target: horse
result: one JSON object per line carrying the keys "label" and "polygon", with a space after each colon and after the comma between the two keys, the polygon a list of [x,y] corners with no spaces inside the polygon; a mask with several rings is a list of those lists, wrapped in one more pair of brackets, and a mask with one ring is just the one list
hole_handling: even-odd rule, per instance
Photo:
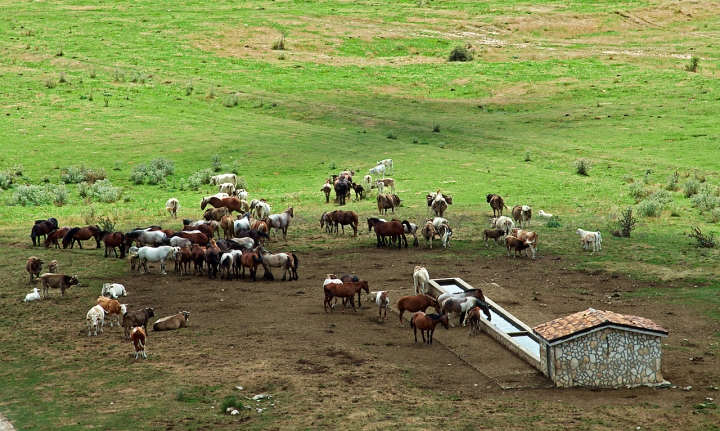
{"label": "horse", "polygon": [[[410,324],[414,331],[415,341],[417,344],[417,330],[420,329],[423,342],[429,345],[433,343],[433,334],[436,326],[439,322],[444,326],[446,330],[449,329],[447,316],[439,314],[425,314],[424,312],[418,311],[410,320]],[[428,333],[428,337],[426,342],[425,335],[426,330]]]}
{"label": "horse", "polygon": [[194,275],[198,275],[203,276],[203,267],[205,260],[205,254],[203,249],[197,244],[192,244],[190,250],[190,258],[194,265]]}
{"label": "horse", "polygon": [[173,218],[177,218],[177,213],[180,207],[180,205],[178,199],[174,198],[170,198],[166,203],[166,209],[169,213],[169,215]]}
{"label": "horse", "polygon": [[249,268],[250,277],[253,282],[256,282],[256,277],[257,267],[263,263],[263,256],[259,246],[252,250],[243,250],[241,258],[242,272],[241,277],[245,279],[245,268]]}
{"label": "horse", "polygon": [[124,238],[124,234],[121,232],[116,232],[100,231],[99,234],[100,237],[105,246],[104,257],[109,257],[109,250],[112,250],[115,254],[116,257],[118,257],[117,248],[120,248],[120,253],[119,258],[125,258]]}
{"label": "horse", "polygon": [[474,307],[468,311],[466,315],[466,321],[469,327],[469,336],[477,332],[481,332],[480,323],[480,307]]}
{"label": "horse", "polygon": [[231,215],[231,211],[224,207],[219,208],[208,208],[203,214],[203,218],[207,221],[220,221],[224,216]]}
{"label": "horse", "polygon": [[143,229],[137,229],[125,233],[125,242],[126,252],[134,240],[137,244],[139,248],[147,245],[156,246],[166,243],[167,239],[167,235],[160,230],[149,230],[150,228]]}
{"label": "horse", "polygon": [[325,227],[326,232],[332,232],[333,230],[333,223],[332,218],[330,214],[332,213],[328,212],[323,212],[319,221],[320,221],[320,225],[321,229]]}
{"label": "horse", "polygon": [[64,226],[54,231],[47,235],[45,242],[45,248],[49,248],[51,244],[55,244],[56,248],[61,248],[57,240],[62,240],[69,231],[72,228],[68,226]]}
{"label": "horse", "polygon": [[207,263],[208,273],[208,278],[217,277],[217,273],[220,262],[221,254],[221,250],[216,244],[215,240],[209,240],[209,244],[208,244],[204,253],[205,261]]}
{"label": "horse", "polygon": [[286,239],[286,234],[292,218],[294,218],[293,207],[288,207],[286,210],[279,214],[272,214],[267,218],[268,226],[274,229],[274,237],[276,237],[277,230],[281,229],[283,233],[283,239]]}
{"label": "horse", "polygon": [[396,305],[399,311],[399,317],[400,327],[404,327],[402,316],[405,311],[414,312],[420,311],[425,312],[428,307],[433,307],[436,311],[436,312],[440,310],[440,305],[436,299],[426,294],[418,294],[420,295],[408,296],[404,296],[399,298]]}
{"label": "horse", "polygon": [[263,233],[269,233],[269,227],[267,222],[263,220],[255,220],[250,227],[251,230],[256,230]]}
{"label": "horse", "polygon": [[270,240],[270,238],[268,234],[261,232],[257,230],[243,230],[235,233],[235,238],[244,238],[248,237],[253,239],[254,243],[254,247],[256,247],[262,243],[264,244],[264,242]]}
{"label": "horse", "polygon": [[215,221],[210,221],[203,224],[198,224],[194,226],[190,225],[186,225],[180,230],[185,232],[192,231],[198,231],[206,235],[208,239],[214,238],[214,232],[218,231],[219,234],[219,224]]}
{"label": "horse", "polygon": [[326,203],[329,203],[329,197],[333,187],[330,183],[331,181],[329,178],[324,185],[322,187],[320,191],[324,192],[324,193],[326,197]]}
{"label": "horse", "polygon": [[[354,296],[362,290],[369,294],[368,281],[358,281],[360,282],[341,283],[329,283],[324,286],[325,297],[324,306],[325,312],[327,312],[327,306],[330,305],[330,301],[335,297],[348,298],[355,311],[357,311],[354,301]],[[341,312],[344,312],[345,306],[345,301],[343,301],[343,307]],[[331,310],[332,312],[332,305]]]}
{"label": "horse", "polygon": [[96,248],[100,248],[100,238],[99,234],[100,230],[97,225],[89,225],[83,228],[77,227],[70,229],[62,241],[64,250],[69,244],[71,249],[74,247],[74,243],[77,241],[81,249],[83,248],[80,240],[88,240],[93,237],[96,241]]}
{"label": "horse", "polygon": [[393,240],[398,238],[398,249],[401,248],[402,242],[400,239],[404,240],[405,247],[408,247],[407,239],[404,233],[405,229],[404,226],[408,226],[409,222],[406,221],[402,222],[395,220],[387,222],[383,222],[376,218],[368,218],[368,230],[374,229],[377,237],[377,248],[381,247],[384,241],[384,238],[390,236]]}
{"label": "horse", "polygon": [[138,256],[139,262],[138,269],[139,273],[149,272],[147,265],[147,261],[160,263],[160,275],[166,275],[165,267],[164,264],[165,260],[176,260],[179,251],[179,247],[165,246],[161,246],[156,248],[145,246],[138,249]]}
{"label": "horse", "polygon": [[30,237],[32,238],[33,246],[40,246],[40,236],[46,237],[44,238],[47,239],[47,235],[54,231],[58,229],[58,224],[56,218],[51,218],[47,220],[36,220],[36,221],[31,231]]}
{"label": "horse", "polygon": [[224,237],[227,241],[234,236],[234,221],[232,215],[224,215],[220,221],[220,226],[224,232]]}
{"label": "horse", "polygon": [[334,225],[335,231],[338,234],[338,226],[342,227],[343,232],[344,234],[344,225],[350,225],[353,229],[355,238],[357,236],[358,220],[358,215],[353,211],[336,210],[329,213],[329,215]]}
{"label": "horse", "polygon": [[206,245],[209,241],[209,237],[204,233],[199,230],[193,230],[189,231],[180,231],[176,233],[176,237],[187,239],[194,243],[202,245]]}
{"label": "horse", "polygon": [[[379,319],[380,321],[384,320],[387,321],[387,309],[389,305],[388,292],[386,291],[381,291],[377,293],[376,299],[376,303],[379,309]],[[384,309],[384,318],[383,320],[382,312]]]}
{"label": "horse", "polygon": [[345,204],[346,197],[349,192],[350,188],[350,184],[345,177],[340,177],[334,184],[334,189],[336,194],[336,198],[341,206]]}
{"label": "horse", "polygon": [[[467,297],[451,297],[442,301],[441,314],[446,315],[451,311],[460,316],[460,322],[462,326],[466,326],[466,312],[475,307],[479,307],[485,313],[489,320],[491,320],[490,310],[486,303],[473,296]],[[451,326],[454,326],[451,321]]]}
{"label": "horse", "polygon": [[283,276],[281,280],[285,281],[287,276],[288,281],[297,280],[297,275],[298,257],[293,253],[282,253],[273,254],[261,247],[259,247],[262,255],[262,264],[265,271],[264,278],[271,280],[275,280],[271,272],[270,268],[283,268]]}
{"label": "horse", "polygon": [[208,203],[209,204],[216,208],[226,208],[230,211],[240,212],[244,212],[249,209],[247,202],[242,200],[235,197],[231,197],[219,198],[214,196],[202,198],[201,205],[201,209],[204,210]]}
{"label": "horse", "polygon": [[[338,279],[340,283],[345,283],[358,282],[360,281],[358,276],[354,275],[347,274],[339,278]],[[362,308],[361,301],[361,293],[359,290],[357,295],[358,301],[358,308]],[[335,297],[335,301],[333,305],[333,307],[336,305],[337,301],[337,297]],[[343,302],[347,301],[345,300],[347,299],[343,298]]]}
{"label": "horse", "polygon": [[267,201],[254,199],[250,204],[250,211],[252,211],[255,218],[261,220],[266,218],[270,216],[271,212],[271,208]]}

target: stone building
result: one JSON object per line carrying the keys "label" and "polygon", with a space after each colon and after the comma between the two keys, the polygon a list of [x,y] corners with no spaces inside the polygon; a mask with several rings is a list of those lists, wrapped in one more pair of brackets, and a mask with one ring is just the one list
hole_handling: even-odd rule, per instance
{"label": "stone building", "polygon": [[533,328],[534,333],[539,337],[541,366],[558,387],[581,386],[606,387],[633,386],[659,384],[664,382],[662,374],[662,339],[668,336],[668,331],[646,318],[619,314],[609,311],[602,311],[590,309],[548,322]]}

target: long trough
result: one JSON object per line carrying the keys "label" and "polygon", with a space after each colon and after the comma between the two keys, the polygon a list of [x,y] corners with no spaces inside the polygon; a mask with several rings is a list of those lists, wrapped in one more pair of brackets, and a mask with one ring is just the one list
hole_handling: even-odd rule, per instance
{"label": "long trough", "polygon": [[[486,321],[484,314],[480,320],[481,328],[489,335],[502,345],[540,371],[545,373],[540,360],[540,351],[539,340],[530,327],[501,307],[485,295],[486,302],[491,311],[491,321]],[[436,298],[440,295],[446,293],[461,293],[475,288],[459,278],[445,278],[441,279],[430,279],[428,293]]]}

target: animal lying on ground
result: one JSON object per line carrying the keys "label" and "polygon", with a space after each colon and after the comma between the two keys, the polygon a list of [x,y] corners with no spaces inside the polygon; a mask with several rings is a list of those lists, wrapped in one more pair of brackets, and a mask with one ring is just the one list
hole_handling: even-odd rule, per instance
{"label": "animal lying on ground", "polygon": [[189,320],[189,312],[185,311],[180,311],[179,313],[174,315],[158,319],[153,326],[153,331],[160,331],[175,330],[186,327]]}
{"label": "animal lying on ground", "polygon": [[39,292],[37,288],[34,288],[32,292],[26,295],[24,302],[30,302],[35,300],[39,300],[41,298]]}
{"label": "animal lying on ground", "polygon": [[542,217],[549,218],[553,217],[553,214],[547,213],[542,210],[539,210],[538,213],[538,215]]}
{"label": "animal lying on ground", "polygon": [[42,286],[43,298],[49,298],[49,288],[61,288],[61,296],[64,297],[65,291],[68,288],[73,285],[80,285],[77,275],[69,276],[62,274],[53,274],[47,273],[40,276]]}
{"label": "animal lying on ground", "polygon": [[101,295],[112,299],[116,299],[121,296],[128,296],[124,285],[116,283],[104,283],[101,291]]}

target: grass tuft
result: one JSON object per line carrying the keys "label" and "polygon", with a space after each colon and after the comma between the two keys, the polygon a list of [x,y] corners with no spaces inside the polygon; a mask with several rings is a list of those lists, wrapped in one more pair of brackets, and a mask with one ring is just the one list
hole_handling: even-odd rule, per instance
{"label": "grass tuft", "polygon": [[684,67],[686,71],[695,73],[698,71],[700,59],[697,55],[692,55],[690,59],[688,64]]}
{"label": "grass tuft", "polygon": [[587,176],[589,175],[589,171],[592,165],[591,162],[583,158],[577,160],[574,165],[576,173],[580,175]]}
{"label": "grass tuft", "polygon": [[456,46],[450,53],[448,59],[449,62],[468,62],[473,60],[473,56],[467,48],[463,46]]}

